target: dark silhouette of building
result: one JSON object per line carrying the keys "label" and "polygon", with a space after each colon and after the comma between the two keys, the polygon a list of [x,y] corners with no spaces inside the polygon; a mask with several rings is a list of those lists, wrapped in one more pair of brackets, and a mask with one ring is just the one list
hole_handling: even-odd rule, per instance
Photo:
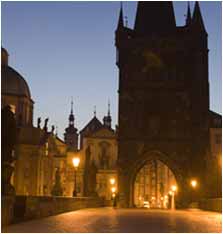
{"label": "dark silhouette of building", "polygon": [[192,18],[188,5],[186,21],[184,26],[176,26],[172,2],[148,2],[138,2],[134,30],[124,26],[123,17],[123,11],[121,7],[116,36],[117,59],[116,63],[119,69],[119,123],[118,146],[119,186],[119,205],[123,207],[133,206],[134,193],[133,184],[138,171],[147,161],[157,159],[164,163],[171,169],[175,176],[179,187],[177,196],[178,202],[182,205],[188,201],[190,192],[189,184],[190,178],[197,178],[199,185],[200,196],[205,195],[205,158],[210,151],[209,142],[209,92],[208,69],[208,36],[206,32],[198,2],[196,2]]}

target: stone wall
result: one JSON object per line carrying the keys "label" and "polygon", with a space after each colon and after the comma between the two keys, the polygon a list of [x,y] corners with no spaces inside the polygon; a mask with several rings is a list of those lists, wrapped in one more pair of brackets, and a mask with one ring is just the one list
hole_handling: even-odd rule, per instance
{"label": "stone wall", "polygon": [[[13,218],[8,219],[6,223],[2,217],[2,225],[6,225],[11,223],[15,223],[27,220],[45,217],[52,215],[55,215],[60,213],[72,211],[85,208],[89,208],[100,207],[104,206],[104,201],[98,198],[88,197],[78,197],[74,198],[70,197],[58,197],[28,196],[17,196],[15,197]],[[9,211],[9,207],[5,201],[2,205],[2,214],[6,214],[6,218],[7,217],[11,217],[11,211]]]}
{"label": "stone wall", "polygon": [[6,225],[10,224],[13,220],[14,214],[14,203],[15,197],[13,196],[2,196],[1,199],[1,218],[2,216],[1,221],[2,225]]}
{"label": "stone wall", "polygon": [[199,202],[199,208],[206,210],[214,211],[218,212],[222,212],[222,198],[214,198],[212,199],[204,199]]}

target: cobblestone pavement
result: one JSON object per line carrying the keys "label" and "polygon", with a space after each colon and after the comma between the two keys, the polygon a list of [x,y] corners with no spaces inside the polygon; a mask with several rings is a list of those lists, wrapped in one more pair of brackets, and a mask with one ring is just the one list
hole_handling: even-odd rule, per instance
{"label": "cobblestone pavement", "polygon": [[210,232],[214,233],[221,232],[221,223],[222,215],[219,213],[196,210],[179,210],[175,211],[161,210],[137,209],[123,209],[101,208],[93,209],[85,209],[66,213],[37,220],[30,221],[9,226],[1,230],[4,232],[23,232],[28,233],[43,232],[47,233],[48,232],[91,232],[95,233],[100,232],[149,232],[190,232],[194,233],[201,232]]}

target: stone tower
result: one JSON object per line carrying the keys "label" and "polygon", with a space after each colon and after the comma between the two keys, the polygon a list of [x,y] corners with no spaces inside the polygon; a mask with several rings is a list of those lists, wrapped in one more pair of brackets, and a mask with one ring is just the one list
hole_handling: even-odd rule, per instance
{"label": "stone tower", "polygon": [[152,2],[148,1],[138,3],[134,29],[127,28],[123,23],[123,11],[121,7],[116,33],[117,65],[119,69],[119,117],[118,154],[120,206],[124,207],[133,206],[133,184],[137,172],[148,160],[157,159],[165,163],[174,173],[179,187],[178,198],[180,204],[189,197],[188,180],[195,176],[200,182],[200,191],[204,193],[204,160],[209,151],[208,126],[209,99],[208,64],[208,54],[207,35],[200,10],[199,3],[196,2],[192,18],[189,6],[185,25],[180,27],[176,25],[173,6],[173,2]]}
{"label": "stone tower", "polygon": [[78,137],[77,128],[75,128],[74,121],[75,120],[73,112],[73,99],[71,102],[71,112],[69,116],[69,126],[65,129],[64,140],[70,150],[76,150],[74,151],[78,150]]}

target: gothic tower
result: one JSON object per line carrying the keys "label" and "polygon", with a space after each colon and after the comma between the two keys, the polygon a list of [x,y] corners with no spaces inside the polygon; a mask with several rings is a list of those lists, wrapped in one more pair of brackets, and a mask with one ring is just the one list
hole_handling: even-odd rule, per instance
{"label": "gothic tower", "polygon": [[74,151],[78,150],[78,137],[77,128],[75,128],[74,121],[75,120],[73,112],[73,99],[71,102],[71,112],[69,116],[69,126],[65,129],[64,140],[67,145],[68,145],[68,149],[70,150],[74,150]]}
{"label": "gothic tower", "polygon": [[[190,177],[197,177],[203,184],[204,161],[209,149],[208,128],[209,94],[208,69],[208,54],[207,35],[200,10],[199,3],[196,2],[193,16],[191,17],[189,5],[185,26],[176,26],[173,6],[173,2],[152,2],[148,1],[138,3],[134,29],[127,28],[123,23],[123,11],[121,7],[116,33],[117,65],[119,69],[119,124],[118,147],[119,184],[120,206],[126,207],[134,205],[132,201],[133,193],[132,186],[136,169],[143,165],[146,160],[157,158],[167,164],[176,176],[179,187],[178,201],[187,200],[189,192],[186,186]],[[204,192],[203,188],[199,189]]]}
{"label": "gothic tower", "polygon": [[109,129],[111,129],[111,124],[112,120],[110,112],[110,101],[108,104],[108,111],[107,116],[104,116],[103,121],[104,126]]}

